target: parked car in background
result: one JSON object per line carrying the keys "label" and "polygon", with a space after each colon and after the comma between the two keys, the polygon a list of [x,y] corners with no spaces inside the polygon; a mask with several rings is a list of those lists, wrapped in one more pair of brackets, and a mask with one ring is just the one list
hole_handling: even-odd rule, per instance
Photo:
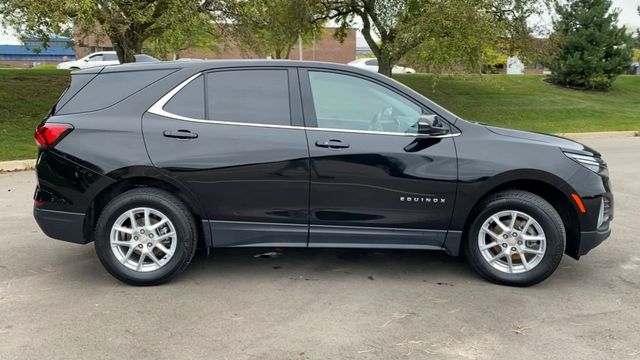
{"label": "parked car in background", "polygon": [[[115,51],[106,51],[102,52],[98,52],[90,54],[78,60],[65,62],[58,64],[56,69],[75,70],[100,66],[115,65],[120,64],[117,55]],[[151,56],[144,54],[135,54],[136,62],[158,62],[159,60]]]}
{"label": "parked car in background", "polygon": [[[378,64],[378,60],[375,58],[361,58],[363,59],[358,59],[348,63],[348,65],[356,67],[374,72],[378,72],[379,68]],[[392,68],[392,74],[413,74],[417,72],[413,68],[407,67],[397,66],[397,65]]]}
{"label": "parked car in background", "polygon": [[36,130],[35,137],[40,148],[36,167],[38,180],[33,214],[43,232],[53,238],[83,244],[94,242],[99,259],[113,276],[132,285],[162,284],[189,266],[196,248],[247,247],[291,247],[441,250],[455,256],[463,252],[476,272],[495,283],[526,286],[542,281],[555,271],[565,253],[577,259],[609,237],[614,208],[607,167],[598,152],[574,141],[549,135],[512,130],[465,121],[409,88],[384,76],[345,65],[302,61],[248,60],[166,62],[99,67],[73,72],[70,86]]}

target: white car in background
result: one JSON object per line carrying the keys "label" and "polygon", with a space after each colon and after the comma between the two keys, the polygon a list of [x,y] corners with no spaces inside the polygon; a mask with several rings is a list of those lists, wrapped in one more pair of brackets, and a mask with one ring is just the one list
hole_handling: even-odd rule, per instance
{"label": "white car in background", "polygon": [[[90,54],[78,60],[65,62],[58,64],[57,69],[73,70],[82,69],[100,66],[115,65],[120,64],[117,55],[115,51],[104,51]],[[142,54],[135,54],[136,62],[157,62],[159,60],[148,55]]]}
{"label": "white car in background", "polygon": [[[378,72],[379,67],[378,66],[378,62],[377,58],[363,58],[361,59],[357,59],[347,64],[356,67],[374,72]],[[393,66],[392,70],[392,74],[413,74],[417,72],[413,68],[398,66]]]}

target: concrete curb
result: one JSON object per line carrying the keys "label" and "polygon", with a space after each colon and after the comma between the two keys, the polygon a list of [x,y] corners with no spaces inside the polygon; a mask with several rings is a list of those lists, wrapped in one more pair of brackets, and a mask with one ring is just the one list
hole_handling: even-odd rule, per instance
{"label": "concrete curb", "polygon": [[602,139],[611,138],[632,137],[636,137],[640,136],[640,131],[611,131],[609,132],[596,132],[574,133],[560,133],[556,135],[576,140],[585,139]]}
{"label": "concrete curb", "polygon": [[0,162],[0,173],[5,172],[11,172],[18,171],[31,170],[35,168],[36,159],[29,159],[27,160],[22,160],[8,161]]}
{"label": "concrete curb", "polygon": [[[557,135],[571,139],[577,140],[586,139],[602,139],[611,138],[634,137],[640,137],[640,131],[613,131],[611,132],[596,132],[574,133],[565,133],[555,134]],[[36,159],[29,159],[27,160],[20,160],[0,162],[0,173],[5,172],[9,172],[31,170],[35,168]]]}

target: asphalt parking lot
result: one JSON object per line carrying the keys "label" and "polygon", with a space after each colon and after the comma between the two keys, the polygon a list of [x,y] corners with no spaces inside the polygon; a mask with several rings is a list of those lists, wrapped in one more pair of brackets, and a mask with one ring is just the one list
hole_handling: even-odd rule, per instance
{"label": "asphalt parking lot", "polygon": [[422,358],[597,359],[623,358],[640,359],[640,261],[639,212],[633,208],[640,202],[640,137],[584,141],[602,152],[609,164],[616,198],[616,215],[612,237],[579,262],[565,256],[557,272],[543,283],[531,288],[513,288],[491,285],[474,274],[463,261],[434,252],[286,249],[276,258],[253,257],[270,249],[224,249],[211,255],[199,254],[187,271],[168,285],[140,288],[124,285],[105,273],[94,252],[93,245],[81,246],[48,239],[40,232],[31,215],[35,176],[33,172],[0,174],[0,359],[29,358],[102,358],[317,359]]}

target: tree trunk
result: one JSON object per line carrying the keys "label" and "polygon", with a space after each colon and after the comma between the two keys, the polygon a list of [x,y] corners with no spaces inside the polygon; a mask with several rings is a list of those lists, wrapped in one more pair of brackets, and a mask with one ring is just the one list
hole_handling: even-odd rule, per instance
{"label": "tree trunk", "polygon": [[145,39],[137,34],[136,32],[130,31],[126,31],[122,32],[108,32],[107,34],[111,41],[115,51],[121,64],[126,63],[131,63],[135,62],[135,54],[141,53],[143,45]]}
{"label": "tree trunk", "polygon": [[383,52],[381,52],[377,58],[378,60],[378,73],[390,77],[392,76],[392,72],[393,64],[391,57],[387,54]]}

